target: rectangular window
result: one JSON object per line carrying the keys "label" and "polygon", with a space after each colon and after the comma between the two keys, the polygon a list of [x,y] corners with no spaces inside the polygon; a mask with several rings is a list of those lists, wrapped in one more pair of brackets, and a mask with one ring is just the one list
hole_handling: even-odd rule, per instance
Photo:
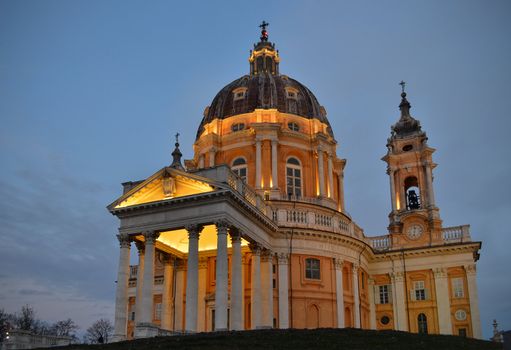
{"label": "rectangular window", "polygon": [[458,335],[463,337],[467,337],[467,332],[466,328],[459,328],[458,331]]}
{"label": "rectangular window", "polygon": [[452,281],[452,286],[453,294],[454,298],[462,298],[464,297],[463,278],[453,278]]}
{"label": "rectangular window", "polygon": [[133,312],[135,311],[131,312],[131,321],[134,321],[135,319],[135,312]]}
{"label": "rectangular window", "polygon": [[162,304],[160,303],[156,303],[155,306],[155,320],[161,320],[162,306]]}
{"label": "rectangular window", "polygon": [[389,286],[387,285],[380,285],[379,288],[379,294],[380,304],[388,304],[390,303],[389,292]]}
{"label": "rectangular window", "polygon": [[426,291],[424,281],[415,281],[414,284],[414,300],[419,301],[426,300]]}
{"label": "rectangular window", "polygon": [[309,258],[305,260],[306,264],[306,270],[305,277],[308,279],[312,279],[319,280],[320,278],[320,260],[318,259]]}

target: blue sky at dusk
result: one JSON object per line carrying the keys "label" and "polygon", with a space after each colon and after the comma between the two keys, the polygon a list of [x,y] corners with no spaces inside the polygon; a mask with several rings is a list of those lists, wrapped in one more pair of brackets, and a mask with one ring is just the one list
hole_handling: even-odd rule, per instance
{"label": "blue sky at dusk", "polygon": [[0,1],[0,307],[14,313],[27,303],[33,305],[40,318],[51,321],[71,317],[84,329],[101,316],[113,320],[115,282],[119,249],[116,237],[118,221],[104,208],[121,194],[121,182],[146,178],[171,161],[174,133],[180,132],[181,149],[185,158],[193,158],[192,147],[204,109],[223,86],[249,72],[248,54],[259,37],[259,22],[268,20],[270,41],[275,42],[281,57],[280,72],[295,78],[311,89],[325,108],[339,145],[337,155],[346,159],[345,184],[347,210],[368,236],[385,234],[390,210],[389,182],[383,157],[391,125],[399,119],[400,81],[405,79],[413,116],[420,120],[432,147],[436,149],[434,179],[436,200],[444,226],[471,224],[472,239],[484,241],[478,268],[479,296],[483,336],[491,336],[491,321],[496,318],[504,329],[511,329],[511,266],[509,218],[511,214],[511,116],[511,3],[507,1],[281,1],[255,2],[225,1]]}

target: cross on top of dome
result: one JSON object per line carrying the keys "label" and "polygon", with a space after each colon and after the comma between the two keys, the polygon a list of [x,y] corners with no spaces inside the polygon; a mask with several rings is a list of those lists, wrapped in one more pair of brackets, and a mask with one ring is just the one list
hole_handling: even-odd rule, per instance
{"label": "cross on top of dome", "polygon": [[258,26],[262,29],[261,31],[261,35],[260,39],[263,43],[264,42],[268,41],[268,33],[266,29],[267,25],[268,27],[269,25],[270,24],[263,20],[263,22]]}

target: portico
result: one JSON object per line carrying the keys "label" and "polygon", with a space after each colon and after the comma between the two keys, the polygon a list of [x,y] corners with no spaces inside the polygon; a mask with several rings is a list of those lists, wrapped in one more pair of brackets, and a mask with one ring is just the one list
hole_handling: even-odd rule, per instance
{"label": "portico", "polygon": [[[272,309],[266,310],[264,321],[261,314],[261,300],[268,300],[273,294],[271,279],[271,241],[277,226],[263,213],[266,209],[258,195],[245,189],[242,194],[226,184],[233,174],[227,169],[216,168],[216,174],[221,181],[211,185],[210,191],[180,197],[170,196],[157,201],[125,207],[121,205],[135,195],[143,198],[145,187],[169,177],[175,179],[174,189],[182,188],[189,181],[200,181],[199,177],[194,176],[190,179],[176,169],[166,168],[161,170],[159,176],[128,191],[116,202],[112,204],[112,212],[122,220],[118,235],[121,245],[116,303],[115,323],[116,327],[115,340],[125,339],[128,319],[128,284],[130,243],[135,242],[139,252],[140,260],[137,287],[134,337],[147,337],[170,332],[183,331],[191,333],[208,329],[203,323],[199,328],[199,319],[209,319],[215,330],[243,329],[244,308],[242,255],[247,255],[251,260],[251,298],[255,301],[251,303],[252,327],[271,327],[273,318]],[[169,295],[176,296],[176,281],[171,277],[169,261],[182,260],[185,275],[184,308],[177,307]],[[161,305],[155,305],[155,262],[163,256],[164,275]],[[199,259],[214,266],[214,276],[199,273]],[[214,308],[206,309],[205,298],[211,284],[214,288]],[[264,265],[265,281],[261,281],[261,266]],[[265,260],[262,265],[259,253],[265,251]],[[184,320],[184,329],[178,326]]]}

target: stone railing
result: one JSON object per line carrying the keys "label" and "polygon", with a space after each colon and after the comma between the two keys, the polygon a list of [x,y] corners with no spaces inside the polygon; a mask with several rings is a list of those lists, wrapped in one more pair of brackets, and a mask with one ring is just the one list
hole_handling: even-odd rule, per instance
{"label": "stone railing", "polygon": [[34,334],[30,331],[16,330],[10,330],[9,333],[8,338],[4,339],[1,349],[24,349],[47,348],[61,346],[68,346],[71,342],[71,337],[63,336],[41,335]]}
{"label": "stone railing", "polygon": [[289,227],[305,228],[322,230],[326,230],[346,235],[354,236],[355,226],[350,220],[340,213],[333,213],[328,210],[321,210],[319,207],[318,210],[307,210],[303,208],[273,208],[272,215],[272,220],[280,226]]}
{"label": "stone railing", "polygon": [[215,167],[201,170],[196,173],[199,175],[204,176],[219,182],[225,183],[237,192],[247,200],[247,201],[266,215],[268,215],[267,207],[262,197],[258,194],[240,178],[225,165],[222,165]]}
{"label": "stone railing", "polygon": [[380,236],[372,237],[367,237],[368,241],[370,245],[373,249],[379,251],[384,250],[388,250],[392,247],[390,236],[388,235],[384,235]]}
{"label": "stone railing", "polygon": [[290,195],[280,194],[280,196],[276,199],[281,200],[283,200],[302,203],[306,203],[323,206],[336,210],[338,209],[338,204],[333,200],[328,198],[306,197]]}
{"label": "stone railing", "polygon": [[461,226],[447,227],[442,229],[442,237],[445,243],[460,242],[471,242],[470,231],[470,225],[463,225]]}

